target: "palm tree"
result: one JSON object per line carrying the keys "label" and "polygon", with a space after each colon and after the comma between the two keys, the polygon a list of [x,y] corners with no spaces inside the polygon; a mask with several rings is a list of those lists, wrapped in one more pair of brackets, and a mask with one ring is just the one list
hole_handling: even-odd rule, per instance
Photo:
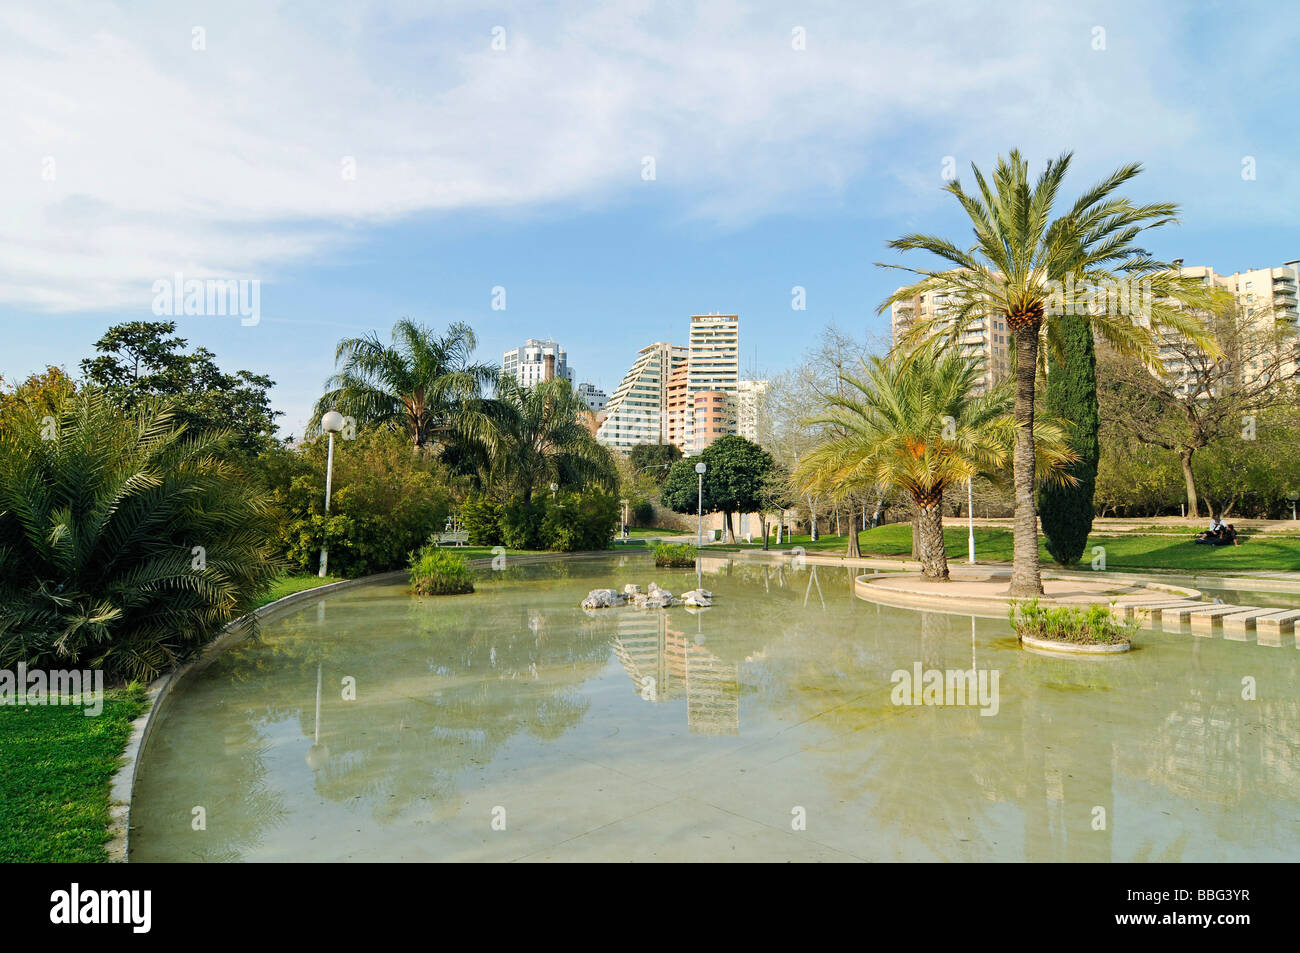
{"label": "palm tree", "polygon": [[[910,355],[893,354],[888,360],[875,357],[864,363],[861,376],[842,375],[843,389],[826,397],[827,411],[807,424],[825,428],[826,438],[801,460],[794,476],[800,486],[836,497],[862,491],[900,489],[911,497],[918,511],[919,555],[925,577],[946,580],[948,575],[942,524],[943,492],[949,487],[1004,467],[1016,434],[1009,383],[982,395],[975,393],[982,370],[953,349],[943,352],[925,347]],[[1039,418],[1035,443],[1044,470],[1064,479],[1059,468],[1073,458],[1060,423]]]}
{"label": "palm tree", "polygon": [[189,433],[177,423],[174,406],[149,400],[124,416],[101,391],[65,397],[51,416],[42,408],[23,408],[8,415],[0,439],[0,669],[22,663],[43,668],[103,668],[110,675],[148,680],[195,652],[227,622],[246,611],[268,586],[277,569],[271,546],[276,522],[269,502],[221,452],[225,433]]}
{"label": "palm tree", "polygon": [[472,362],[471,357],[478,341],[470,326],[453,322],[442,337],[424,326],[403,318],[393,326],[391,346],[383,344],[375,333],[339,341],[335,360],[342,368],[326,381],[327,392],[318,400],[309,434],[318,433],[320,416],[331,409],[355,418],[359,425],[386,425],[406,431],[416,449],[435,443],[446,445],[478,411],[482,387],[493,381],[498,371],[490,366]]}
{"label": "palm tree", "polygon": [[564,378],[556,378],[528,387],[520,385],[513,376],[501,374],[497,382],[495,398],[484,403],[482,414],[467,422],[464,432],[470,445],[468,456],[477,460],[481,484],[503,488],[508,495],[530,501],[534,490],[552,482],[567,487],[593,485],[612,492],[617,486],[617,471],[608,450],[596,441],[586,423],[587,405]]}
{"label": "palm tree", "polygon": [[[956,179],[945,188],[958,199],[973,225],[976,243],[967,250],[936,235],[908,234],[889,243],[892,249],[926,251],[943,260],[948,269],[902,268],[922,278],[892,294],[878,310],[930,293],[945,306],[913,323],[900,341],[905,349],[934,338],[953,346],[971,322],[1002,317],[1014,340],[1016,433],[1012,467],[1015,497],[1013,597],[1041,594],[1034,477],[1034,424],[1035,377],[1044,344],[1061,352],[1053,314],[1082,312],[1096,334],[1121,353],[1140,358],[1155,372],[1163,370],[1158,358],[1159,334],[1173,332],[1214,350],[1192,309],[1208,307],[1216,293],[1196,280],[1182,277],[1173,265],[1157,260],[1135,243],[1143,231],[1177,221],[1178,206],[1168,203],[1136,205],[1114,193],[1142,170],[1138,163],[1125,165],[1083,193],[1064,213],[1053,219],[1053,206],[1071,160],[1070,152],[1048,162],[1041,176],[1031,186],[1027,163],[1016,150],[997,162],[991,183],[972,165],[979,194],[967,193]],[[1098,309],[1097,290],[1115,293]]]}

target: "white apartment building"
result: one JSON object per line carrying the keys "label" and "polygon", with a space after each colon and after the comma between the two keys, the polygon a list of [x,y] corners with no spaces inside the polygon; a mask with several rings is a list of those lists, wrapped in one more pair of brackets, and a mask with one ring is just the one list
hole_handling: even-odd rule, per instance
{"label": "white apartment building", "polygon": [[552,376],[564,378],[572,382],[574,378],[574,372],[567,364],[567,353],[554,340],[528,339],[524,345],[505,352],[503,356],[502,369],[507,375],[514,376],[521,386],[532,386],[546,379],[548,375],[548,357],[553,361],[553,366],[549,372]]}
{"label": "white apartment building", "polygon": [[598,428],[596,437],[599,442],[625,453],[638,444],[667,442],[668,415],[666,410],[668,383],[674,369],[687,363],[688,349],[666,342],[657,342],[640,350],[635,361],[605,406],[605,418]]}
{"label": "white apartment building", "polygon": [[737,315],[707,314],[691,316],[689,335],[688,390],[692,393],[703,391],[719,391],[735,396],[739,378],[739,323]]}
{"label": "white apartment building", "polygon": [[605,393],[590,382],[583,382],[577,385],[576,391],[593,413],[599,413],[604,410],[608,402],[608,397]]}
{"label": "white apartment building", "polygon": [[[976,387],[976,393],[985,393],[1010,373],[1011,335],[1003,317],[990,315],[978,319],[966,326],[959,339],[959,345],[964,355],[980,364],[981,375]],[[936,315],[941,317],[951,298],[944,293],[928,292],[903,302],[895,302],[891,309],[892,342],[896,345],[907,326],[917,319],[927,320]]]}
{"label": "white apartment building", "polygon": [[759,438],[759,426],[764,400],[769,384],[768,380],[740,380],[738,384],[737,397],[737,434],[756,443]]}

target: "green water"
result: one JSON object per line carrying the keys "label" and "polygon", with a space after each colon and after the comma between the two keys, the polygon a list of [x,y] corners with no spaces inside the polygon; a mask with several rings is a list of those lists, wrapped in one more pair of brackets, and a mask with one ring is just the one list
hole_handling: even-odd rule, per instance
{"label": "green water", "polygon": [[[580,610],[578,603],[591,588],[655,581],[676,593],[695,586],[694,571],[656,570],[643,554],[485,573],[474,596],[419,599],[394,586],[360,588],[306,603],[267,623],[258,642],[241,644],[184,684],[159,716],[144,755],[132,811],[132,860],[1081,860],[1300,860],[1300,653],[1289,635],[1281,648],[1161,632],[1140,633],[1132,654],[1101,660],[1048,659],[1019,649],[1005,621],[886,609],[854,598],[847,569],[804,570],[710,560],[703,582],[717,597],[711,611]],[[891,675],[921,669],[974,669],[998,676],[997,706],[896,705]],[[1243,699],[1243,679],[1253,679],[1257,699]],[[355,701],[343,698],[347,678],[355,679]]]}

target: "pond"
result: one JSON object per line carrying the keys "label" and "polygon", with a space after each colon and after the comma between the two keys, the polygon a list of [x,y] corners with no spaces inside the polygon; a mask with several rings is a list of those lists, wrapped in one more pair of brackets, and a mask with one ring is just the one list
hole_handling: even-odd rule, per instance
{"label": "pond", "polygon": [[[1006,621],[889,609],[854,598],[851,571],[705,559],[702,584],[716,595],[712,610],[579,609],[591,588],[655,581],[675,593],[696,587],[696,571],[656,569],[644,554],[485,570],[474,595],[417,599],[396,584],[353,588],[295,606],[184,682],[159,714],[142,758],[132,810],[132,861],[820,860],[1079,861],[1279,861],[1300,859],[1300,653],[1289,635],[1281,648],[1159,631],[1141,633],[1127,656],[1084,660],[1041,657],[1020,649]],[[923,695],[913,676],[974,669],[986,693]]]}

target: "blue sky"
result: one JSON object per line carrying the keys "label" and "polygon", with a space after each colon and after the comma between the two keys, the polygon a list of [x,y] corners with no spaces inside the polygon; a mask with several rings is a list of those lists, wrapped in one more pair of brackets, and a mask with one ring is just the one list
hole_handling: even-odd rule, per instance
{"label": "blue sky", "polygon": [[[270,374],[285,433],[301,433],[340,336],[387,328],[403,315],[438,327],[459,319],[476,327],[484,360],[532,336],[559,339],[579,376],[612,390],[638,348],[660,338],[683,342],[691,312],[739,312],[743,367],[770,375],[790,366],[829,320],[854,333],[888,334],[875,306],[900,282],[873,262],[901,260],[884,249],[885,241],[911,229],[968,238],[941,178],[949,156],[960,175],[1016,145],[1036,162],[1067,149],[1076,152],[1068,195],[1126,160],[1147,165],[1132,197],[1181,202],[1184,223],[1151,236],[1154,253],[1227,272],[1300,258],[1295,113],[1297,22],[1278,5],[1220,4],[805,4],[676,3],[394,4],[61,5],[8,3],[0,13],[0,111],[13,134],[0,147],[6,215],[0,225],[0,375],[11,381],[52,362],[73,369],[112,322],[151,318],[152,282],[177,274],[261,281],[261,323],[250,328],[227,316],[178,318],[181,334],[215,351],[223,366]],[[807,288],[807,311],[791,310],[792,286]],[[507,309],[491,310],[492,288],[506,288]],[[655,179],[642,178],[644,156],[655,157]],[[355,179],[340,173],[346,158],[355,160]]]}

